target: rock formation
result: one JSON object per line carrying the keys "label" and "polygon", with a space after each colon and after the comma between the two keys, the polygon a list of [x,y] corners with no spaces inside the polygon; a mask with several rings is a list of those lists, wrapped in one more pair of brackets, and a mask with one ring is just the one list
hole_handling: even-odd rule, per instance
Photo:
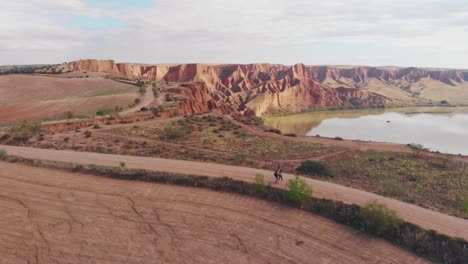
{"label": "rock formation", "polygon": [[[430,78],[451,85],[468,82],[468,73],[459,70],[433,71],[416,68],[386,68],[364,67],[342,68],[326,66],[306,66],[302,64],[291,66],[268,64],[212,65],[198,64],[183,64],[174,66],[160,65],[141,65],[121,63],[116,63],[111,60],[81,60],[56,66],[67,71],[79,71],[102,72],[131,79],[183,83],[177,91],[170,91],[181,95],[184,99],[179,109],[184,113],[197,113],[217,109],[227,112],[248,115],[261,115],[267,113],[282,111],[300,111],[309,109],[315,106],[331,106],[364,107],[381,106],[397,99],[359,88],[367,81],[373,79],[395,86],[395,90],[404,83],[416,82],[423,78]],[[326,85],[332,81],[334,85]]]}

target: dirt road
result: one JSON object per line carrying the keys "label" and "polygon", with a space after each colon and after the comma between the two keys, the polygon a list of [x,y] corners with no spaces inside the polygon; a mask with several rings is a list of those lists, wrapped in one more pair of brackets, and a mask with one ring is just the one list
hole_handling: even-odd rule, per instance
{"label": "dirt road", "polygon": [[152,90],[150,86],[146,85],[145,90],[146,88],[146,92],[143,99],[140,103],[133,107],[128,109],[121,112],[119,113],[123,115],[124,115],[137,112],[143,107],[147,107],[148,108],[150,106],[154,99],[154,96]]}
{"label": "dirt road", "polygon": [[[256,174],[260,173],[265,175],[267,184],[273,184],[273,177],[271,171],[250,168],[199,162],[143,157],[69,151],[65,151],[8,146],[0,145],[0,149],[4,149],[10,154],[28,158],[68,162],[79,164],[91,164],[109,166],[119,166],[119,162],[125,162],[128,168],[153,170],[187,174],[203,175],[213,177],[228,177],[249,182],[253,182]],[[401,218],[412,223],[414,223],[426,229],[432,229],[444,234],[455,237],[461,237],[468,240],[468,220],[455,217],[406,203],[367,192],[331,183],[322,181],[305,178],[308,183],[314,188],[314,197],[320,197],[343,201],[349,203],[363,205],[370,201],[375,200],[397,211]],[[276,186],[284,189],[286,181],[296,176],[289,174],[284,174],[284,182]]]}
{"label": "dirt road", "polygon": [[295,209],[280,207],[272,203],[237,195],[198,189],[142,182],[122,181],[88,175],[31,167],[25,165],[0,162],[0,263],[130,263],[271,263],[428,263],[411,254],[384,241],[366,236],[322,218]]}

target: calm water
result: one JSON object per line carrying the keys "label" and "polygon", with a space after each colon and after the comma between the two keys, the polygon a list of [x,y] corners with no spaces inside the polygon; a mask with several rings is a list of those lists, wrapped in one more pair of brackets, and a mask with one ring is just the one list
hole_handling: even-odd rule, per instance
{"label": "calm water", "polygon": [[280,130],[284,133],[295,133],[299,135],[334,137],[338,136],[345,139],[349,139],[384,142],[391,142],[404,144],[413,143],[421,144],[431,150],[447,153],[468,155],[468,108],[464,107],[450,108],[436,107],[416,108],[398,108],[396,109],[331,111],[304,113],[279,117],[268,118],[266,123],[271,126]]}

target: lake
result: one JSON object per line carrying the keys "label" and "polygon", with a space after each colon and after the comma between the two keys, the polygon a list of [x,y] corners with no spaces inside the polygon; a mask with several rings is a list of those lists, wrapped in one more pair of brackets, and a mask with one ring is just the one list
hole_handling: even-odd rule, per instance
{"label": "lake", "polygon": [[331,111],[323,111],[311,112],[266,118],[266,124],[274,128],[279,129],[284,133],[294,133],[298,135],[333,137],[340,137],[344,139],[384,142],[390,142],[404,144],[413,143],[420,144],[433,151],[439,151],[445,153],[468,155],[468,107],[410,107],[406,108]]}

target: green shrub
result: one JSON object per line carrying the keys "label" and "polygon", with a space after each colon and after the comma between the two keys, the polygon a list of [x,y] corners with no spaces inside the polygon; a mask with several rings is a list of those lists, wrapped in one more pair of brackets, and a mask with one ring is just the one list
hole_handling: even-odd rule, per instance
{"label": "green shrub", "polygon": [[293,133],[287,133],[285,134],[284,135],[284,136],[295,137],[297,137],[297,134]]}
{"label": "green shrub", "polygon": [[247,159],[247,155],[244,153],[242,153],[238,152],[240,153],[236,153],[232,156],[232,160],[233,160],[238,163],[244,163]]}
{"label": "green shrub", "polygon": [[406,189],[398,180],[388,178],[390,179],[385,179],[382,183],[382,192],[384,195],[395,196],[399,196],[403,195],[406,191]]}
{"label": "green shrub", "polygon": [[274,133],[281,135],[282,134],[281,130],[272,128],[265,131],[269,132]]}
{"label": "green shrub", "polygon": [[119,165],[120,168],[123,169],[127,166],[126,165],[125,162],[120,162]]}
{"label": "green shrub", "polygon": [[255,188],[256,192],[261,193],[265,192],[265,186],[264,175],[262,174],[256,174],[254,185],[254,190]]}
{"label": "green shrub", "polygon": [[134,100],[134,104],[138,104],[142,101],[138,98],[137,98]]}
{"label": "green shrub", "polygon": [[1,149],[0,150],[0,159],[2,159],[6,157],[7,157],[7,152],[5,150]]}
{"label": "green shrub", "polygon": [[143,107],[139,110],[142,112],[147,112],[148,110],[148,108],[147,107]]}
{"label": "green shrub", "polygon": [[184,124],[182,125],[176,125],[172,124],[167,126],[163,129],[163,137],[165,137],[167,139],[172,140],[180,138],[192,132],[192,127]]}
{"label": "green shrub", "polygon": [[39,123],[31,123],[23,122],[22,124],[15,126],[10,129],[10,133],[13,137],[14,139],[18,140],[25,141],[38,134],[41,132],[41,128]]}
{"label": "green shrub", "polygon": [[384,204],[380,204],[374,201],[372,201],[362,208],[360,214],[369,230],[378,234],[386,232],[390,230],[398,228],[398,227],[402,221],[401,220],[396,213],[396,212],[390,209]]}
{"label": "green shrub", "polygon": [[100,129],[101,128],[99,124],[94,124],[93,128],[96,129]]}
{"label": "green shrub", "polygon": [[260,117],[253,117],[252,120],[253,121],[254,125],[258,126],[259,125],[263,125],[264,123],[264,119]]}
{"label": "green shrub", "polygon": [[[468,214],[468,199],[466,199],[462,201],[461,210],[463,213]],[[0,156],[1,158],[1,154]]]}
{"label": "green shrub", "polygon": [[296,168],[296,172],[301,173],[299,174],[314,175],[326,175],[326,167],[321,163],[320,162],[307,160],[307,161],[302,162],[302,164],[298,167]]}
{"label": "green shrub", "polygon": [[286,196],[287,201],[293,202],[301,204],[311,198],[313,192],[312,188],[308,185],[306,181],[298,176],[297,175],[294,179],[290,179],[287,184],[288,189],[285,194]]}
{"label": "green shrub", "polygon": [[99,109],[96,113],[96,115],[100,116],[104,116],[108,114],[109,114],[109,110],[105,109]]}

